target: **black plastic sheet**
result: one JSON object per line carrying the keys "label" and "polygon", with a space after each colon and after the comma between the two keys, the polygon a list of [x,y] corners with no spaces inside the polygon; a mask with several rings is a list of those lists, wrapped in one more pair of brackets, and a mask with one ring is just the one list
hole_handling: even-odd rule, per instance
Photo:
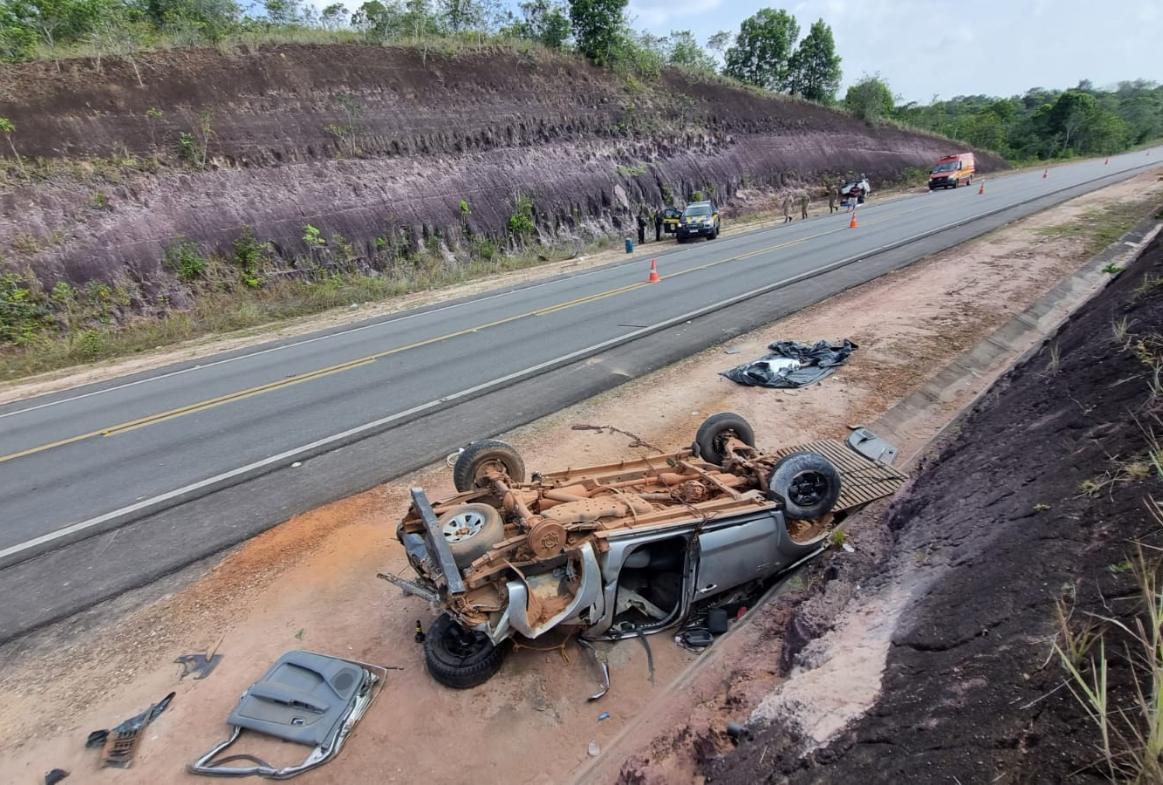
{"label": "black plastic sheet", "polygon": [[789,389],[802,387],[819,382],[833,373],[846,362],[851,354],[859,346],[846,339],[840,345],[822,340],[812,345],[786,341],[771,343],[768,348],[771,353],[759,359],[722,372],[720,375],[746,386],[760,386]]}

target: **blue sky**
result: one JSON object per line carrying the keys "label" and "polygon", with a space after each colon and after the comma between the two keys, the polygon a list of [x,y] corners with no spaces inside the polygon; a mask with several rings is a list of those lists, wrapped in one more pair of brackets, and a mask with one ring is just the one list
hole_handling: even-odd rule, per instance
{"label": "blue sky", "polygon": [[717,30],[737,31],[741,21],[763,7],[784,8],[794,14],[803,32],[820,17],[833,28],[846,85],[866,73],[879,72],[905,101],[929,102],[935,93],[944,99],[966,94],[1013,95],[1032,87],[1066,88],[1086,78],[1100,86],[1140,77],[1163,83],[1163,0],[919,0],[808,0],[781,5],[759,0],[630,0],[629,12],[637,27],[661,35],[673,30],[692,29],[702,41]]}

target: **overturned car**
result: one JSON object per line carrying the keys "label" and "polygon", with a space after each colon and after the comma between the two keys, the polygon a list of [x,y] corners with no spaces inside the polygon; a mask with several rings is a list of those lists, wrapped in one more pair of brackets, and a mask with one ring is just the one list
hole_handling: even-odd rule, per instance
{"label": "overturned car", "polygon": [[460,454],[453,471],[457,495],[432,504],[420,489],[412,489],[412,504],[396,530],[417,579],[380,575],[443,610],[425,639],[426,665],[433,678],[447,686],[464,689],[483,683],[501,667],[506,640],[518,636],[532,640],[556,628],[572,628],[588,639],[612,639],[657,632],[681,623],[697,603],[781,573],[823,550],[831,527],[853,510],[898,491],[906,476],[890,466],[897,450],[865,429],[856,430],[846,442],[827,441],[766,453],[756,450],[752,428],[741,416],[723,412],[704,420],[690,449],[526,477],[522,459],[508,444],[491,440],[473,443]]}

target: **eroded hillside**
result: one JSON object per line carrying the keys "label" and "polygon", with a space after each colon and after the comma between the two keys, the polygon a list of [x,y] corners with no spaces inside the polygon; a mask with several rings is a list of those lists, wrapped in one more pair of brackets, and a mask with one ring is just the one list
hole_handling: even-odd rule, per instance
{"label": "eroded hillside", "polygon": [[[491,50],[445,54],[417,49],[303,45],[229,51],[210,49],[146,53],[128,61],[108,58],[27,64],[0,72],[0,116],[12,120],[19,164],[9,150],[0,187],[0,252],[16,270],[31,269],[48,290],[61,280],[77,286],[93,281],[127,284],[134,311],[189,302],[175,248],[193,242],[201,254],[235,255],[235,243],[251,227],[263,254],[292,276],[321,268],[382,270],[406,263],[419,249],[455,265],[451,255],[489,257],[514,239],[580,241],[628,228],[638,207],[709,194],[728,204],[743,189],[820,188],[824,178],[861,170],[882,184],[947,152],[950,142],[893,128],[871,129],[859,119],[821,107],[667,72],[655,80],[618,76],[563,54]],[[987,171],[1005,164],[984,155],[978,167]]]}

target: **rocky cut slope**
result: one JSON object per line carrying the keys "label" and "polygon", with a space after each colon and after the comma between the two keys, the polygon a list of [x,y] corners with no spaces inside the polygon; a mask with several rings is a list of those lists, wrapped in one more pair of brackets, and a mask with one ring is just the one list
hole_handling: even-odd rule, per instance
{"label": "rocky cut slope", "polygon": [[[421,246],[439,252],[512,237],[582,240],[628,227],[635,208],[704,193],[727,203],[742,189],[818,186],[825,176],[862,170],[881,183],[950,151],[949,142],[893,128],[874,129],[842,112],[666,71],[656,81],[616,76],[565,54],[493,50],[446,53],[398,48],[294,45],[230,51],[211,49],[146,53],[131,61],[106,58],[8,67],[0,75],[0,116],[11,119],[24,168],[8,156],[0,189],[0,253],[20,269],[31,268],[43,283],[132,280],[150,297],[181,289],[162,263],[166,250],[185,240],[208,252],[232,253],[232,243],[249,228],[285,263],[349,263],[381,269]],[[998,158],[980,157],[983,171],[1005,166]]]}

